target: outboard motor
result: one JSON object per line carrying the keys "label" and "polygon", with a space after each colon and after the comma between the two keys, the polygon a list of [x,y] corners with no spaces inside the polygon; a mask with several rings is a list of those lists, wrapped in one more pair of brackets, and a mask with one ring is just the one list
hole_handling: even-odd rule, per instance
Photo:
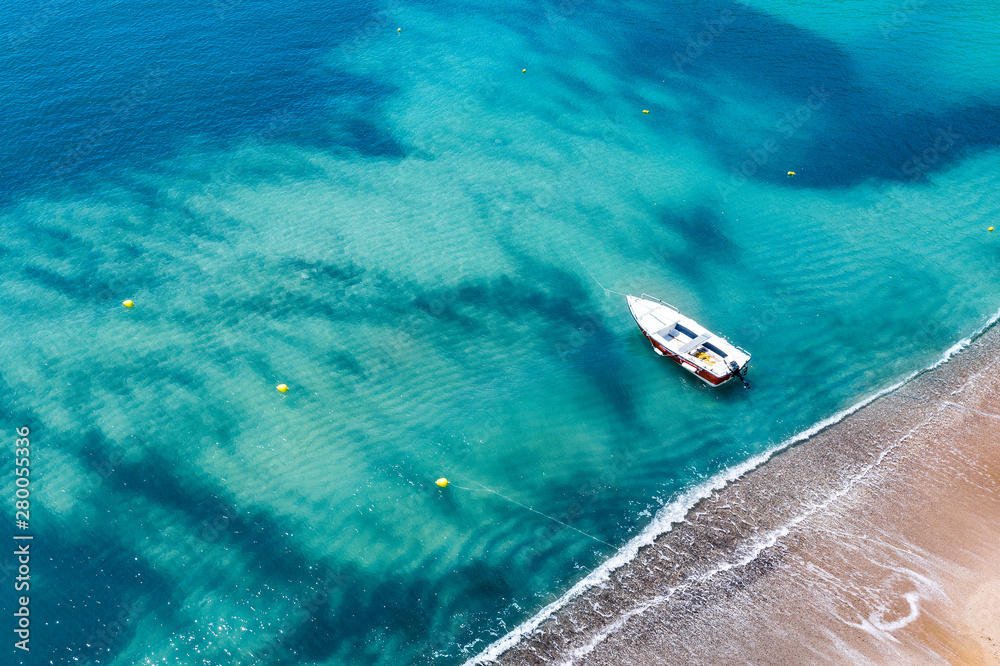
{"label": "outboard motor", "polygon": [[750,389],[750,385],[746,380],[744,376],[746,371],[746,365],[742,370],[735,361],[729,361],[729,367],[733,374],[740,379],[746,389]]}

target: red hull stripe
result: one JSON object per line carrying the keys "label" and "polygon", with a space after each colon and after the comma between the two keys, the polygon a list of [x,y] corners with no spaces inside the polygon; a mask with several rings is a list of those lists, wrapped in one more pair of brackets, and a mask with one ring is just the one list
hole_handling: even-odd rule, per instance
{"label": "red hull stripe", "polygon": [[722,377],[718,377],[705,370],[701,369],[670,351],[649,336],[645,331],[640,328],[641,332],[654,347],[666,356],[680,365],[685,365],[689,366],[695,370],[694,374],[705,381],[713,385],[719,385],[727,381],[733,377],[732,372]]}

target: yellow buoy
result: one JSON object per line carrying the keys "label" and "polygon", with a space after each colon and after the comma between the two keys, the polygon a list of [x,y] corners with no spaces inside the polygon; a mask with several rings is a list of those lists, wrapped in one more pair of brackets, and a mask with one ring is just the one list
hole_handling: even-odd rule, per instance
{"label": "yellow buoy", "polygon": [[440,478],[435,482],[437,486],[443,488],[448,486],[449,482],[447,479],[442,477],[443,478]]}
{"label": "yellow buoy", "polygon": [[796,175],[794,171],[788,171],[787,174],[789,176],[794,176]]}
{"label": "yellow buoy", "polygon": [[276,388],[278,391],[284,393],[288,391],[288,388],[286,384],[278,384]]}
{"label": "yellow buoy", "polygon": [[127,308],[131,308],[134,304],[132,300],[128,299],[122,302],[122,305]]}
{"label": "yellow buoy", "polygon": [[648,114],[649,112],[649,110],[643,110],[642,113],[644,114]]}
{"label": "yellow buoy", "polygon": [[526,69],[522,69],[522,73],[526,73]]}

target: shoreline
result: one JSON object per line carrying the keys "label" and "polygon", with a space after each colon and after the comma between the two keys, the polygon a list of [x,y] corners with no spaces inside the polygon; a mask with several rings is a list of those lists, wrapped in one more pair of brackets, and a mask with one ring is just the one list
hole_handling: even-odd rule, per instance
{"label": "shoreline", "polygon": [[[996,314],[978,332],[954,345],[929,366],[692,490],[662,509],[645,530],[559,599],[466,663],[675,663],[681,661],[747,660],[748,649],[756,653],[755,662],[814,659],[822,652],[828,660],[886,663],[905,655],[912,663],[950,661],[910,636],[919,629],[934,637],[933,645],[951,644],[939,635],[971,634],[952,597],[978,606],[980,642],[965,640],[960,663],[1000,663],[1000,557],[991,554],[997,539],[973,543],[954,534],[945,543],[956,544],[952,551],[913,534],[901,535],[894,541],[884,536],[903,523],[932,542],[948,526],[906,506],[905,497],[921,497],[921,511],[950,504],[957,515],[978,515],[960,503],[964,496],[933,475],[932,461],[964,474],[969,466],[1000,471],[996,440],[989,429],[1000,416],[989,397],[1000,394],[1000,357],[992,350],[1000,340]],[[838,585],[859,574],[873,556],[912,559],[918,553],[937,564],[897,562],[894,567],[916,575],[914,589],[869,604],[867,615],[855,608],[817,611],[827,603],[803,593],[803,580],[839,600],[846,593]],[[973,508],[992,511],[971,524],[1000,525],[999,475],[988,472],[978,487],[979,501]],[[958,459],[937,459],[944,454],[927,439],[929,431],[946,440],[949,433],[964,427],[964,441],[946,447]],[[868,509],[854,531],[843,529],[853,514],[839,515],[863,495]],[[728,647],[717,629],[706,636],[705,616],[718,623],[720,613],[731,644]],[[793,598],[800,605],[794,618],[775,613],[763,599],[785,608]],[[996,582],[995,588],[968,583],[976,575]],[[883,495],[864,495],[874,483],[883,489]],[[797,618],[810,617],[810,624],[796,632]],[[821,553],[841,564],[840,577]],[[786,647],[774,636],[796,635]],[[818,625],[824,630],[808,641],[803,640]],[[928,617],[938,618],[937,630],[928,629]],[[923,479],[917,489],[907,485],[910,479]],[[865,555],[854,563],[845,554]]]}

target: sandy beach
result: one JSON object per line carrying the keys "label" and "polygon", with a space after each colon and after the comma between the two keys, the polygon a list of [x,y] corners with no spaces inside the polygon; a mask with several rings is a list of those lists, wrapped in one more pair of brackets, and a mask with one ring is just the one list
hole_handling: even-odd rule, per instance
{"label": "sandy beach", "polygon": [[994,326],[946,363],[928,371],[798,445],[791,447],[696,505],[684,521],[640,551],[634,560],[612,573],[608,582],[586,591],[497,658],[502,664],[795,664],[799,663],[942,664],[1000,664],[1000,423],[1000,328]]}

